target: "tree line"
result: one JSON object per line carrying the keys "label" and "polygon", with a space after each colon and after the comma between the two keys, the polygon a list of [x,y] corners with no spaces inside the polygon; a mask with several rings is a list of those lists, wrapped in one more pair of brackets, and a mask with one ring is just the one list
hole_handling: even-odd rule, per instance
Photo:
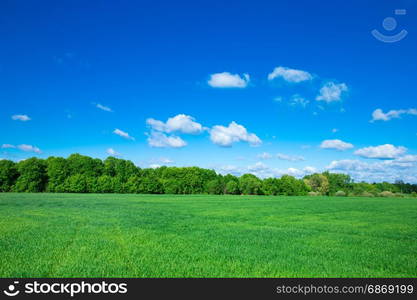
{"label": "tree line", "polygon": [[345,196],[349,195],[364,196],[391,196],[407,194],[416,195],[417,191],[417,184],[411,184],[400,181],[394,183],[382,182],[378,183],[354,182],[349,175],[326,172],[308,175],[301,179],[286,174],[280,178],[271,178],[261,179],[252,174],[245,174],[239,177],[232,175],[221,175],[212,170],[195,167],[180,167],[140,168],[136,166],[130,161],[109,156],[105,161],[78,154],[72,154],[68,158],[52,157],[41,159],[35,157],[16,162],[9,160],[0,160],[0,192],[39,192],[62,193],[120,193],[155,194],[183,194],[280,195],[294,196],[299,195],[328,195]]}

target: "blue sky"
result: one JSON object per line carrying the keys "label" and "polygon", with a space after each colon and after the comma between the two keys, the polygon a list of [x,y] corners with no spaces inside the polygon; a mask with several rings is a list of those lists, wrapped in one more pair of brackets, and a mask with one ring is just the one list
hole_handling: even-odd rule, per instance
{"label": "blue sky", "polygon": [[[250,172],[263,177],[288,173],[299,177],[311,172],[326,170],[349,173],[357,180],[403,180],[417,183],[417,90],[415,86],[417,82],[417,3],[413,1],[218,1],[66,1],[26,1],[15,0],[0,2],[0,89],[1,109],[0,158],[18,160],[30,157],[66,156],[75,152],[102,158],[112,154],[133,161],[141,167],[164,165],[186,166],[195,165],[238,174]],[[370,32],[375,29],[387,36],[394,36],[404,30],[408,31],[406,37],[394,43],[387,43],[376,39]],[[395,14],[395,9],[406,9],[406,14]],[[397,28],[387,28],[395,19]]]}

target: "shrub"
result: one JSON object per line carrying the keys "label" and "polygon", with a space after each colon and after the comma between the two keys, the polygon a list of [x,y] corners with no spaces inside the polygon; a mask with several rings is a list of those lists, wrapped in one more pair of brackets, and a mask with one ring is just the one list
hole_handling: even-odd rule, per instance
{"label": "shrub", "polygon": [[359,196],[368,197],[374,197],[374,194],[370,193],[370,192],[365,191]]}
{"label": "shrub", "polygon": [[308,192],[308,196],[319,196],[320,194],[320,193],[312,191],[310,192]]}
{"label": "shrub", "polygon": [[337,191],[335,194],[335,196],[344,197],[347,195],[346,192],[345,192],[341,190]]}
{"label": "shrub", "polygon": [[411,197],[417,197],[417,193],[416,192],[412,192],[411,195]]}
{"label": "shrub", "polygon": [[394,193],[393,193],[390,191],[384,191],[380,193],[379,192],[379,196],[384,197],[393,197],[395,196]]}

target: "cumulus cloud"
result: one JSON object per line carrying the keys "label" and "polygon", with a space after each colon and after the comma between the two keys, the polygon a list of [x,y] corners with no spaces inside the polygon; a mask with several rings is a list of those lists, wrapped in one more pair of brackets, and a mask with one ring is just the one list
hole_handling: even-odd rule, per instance
{"label": "cumulus cloud", "polygon": [[233,121],[229,125],[228,127],[223,126],[219,125],[214,126],[210,131],[210,138],[213,143],[220,146],[225,147],[231,147],[233,143],[240,142],[240,141],[247,142],[253,146],[257,146],[262,143],[261,139],[253,133],[249,133],[244,126],[240,125]]}
{"label": "cumulus cloud", "polygon": [[12,115],[12,120],[16,120],[25,122],[31,120],[31,119],[28,115],[24,115],[18,114],[16,115]]}
{"label": "cumulus cloud", "polygon": [[359,156],[367,158],[384,159],[393,159],[398,157],[404,154],[407,150],[408,149],[402,146],[397,147],[391,144],[385,144],[383,145],[366,147],[357,150],[353,153]]}
{"label": "cumulus cloud", "polygon": [[116,128],[113,132],[113,133],[122,137],[126,139],[133,140],[134,140],[136,139],[128,134],[128,133]]}
{"label": "cumulus cloud", "polygon": [[350,143],[348,143],[338,139],[335,139],[331,140],[325,140],[321,143],[320,148],[327,149],[333,149],[337,150],[342,151],[350,149],[354,147],[355,146]]}
{"label": "cumulus cloud", "polygon": [[371,122],[378,121],[388,121],[394,118],[400,118],[402,114],[403,115],[405,114],[408,115],[417,115],[417,109],[412,108],[410,109],[391,110],[386,113],[384,113],[381,109],[377,108],[372,114],[372,118]]}
{"label": "cumulus cloud", "polygon": [[121,154],[119,153],[115,150],[112,148],[108,148],[106,151],[107,154],[111,156],[118,156]]}
{"label": "cumulus cloud", "polygon": [[161,132],[151,132],[149,135],[147,140],[149,145],[152,147],[159,148],[181,148],[186,146],[187,144],[184,140],[177,136],[168,136],[165,134]]}
{"label": "cumulus cloud", "polygon": [[318,172],[318,171],[315,167],[309,166],[300,169],[292,167],[284,169],[272,168],[262,162],[258,162],[250,166],[244,167],[239,167],[231,165],[224,166],[217,168],[215,168],[217,172],[224,175],[227,174],[232,174],[236,176],[240,176],[246,173],[252,174],[260,178],[276,178],[280,177],[284,175],[290,175],[299,178],[301,178],[306,175]]}
{"label": "cumulus cloud", "polygon": [[285,67],[279,66],[274,69],[269,75],[268,73],[268,80],[272,80],[276,78],[281,78],[288,82],[295,83],[311,80],[313,79],[313,76],[308,72],[301,70],[293,69]]}
{"label": "cumulus cloud", "polygon": [[346,173],[350,175],[357,181],[375,182],[386,181],[393,182],[401,179],[406,180],[409,182],[417,182],[415,164],[408,162],[402,162],[396,159],[392,160],[387,160],[370,163],[358,160],[347,159],[343,160],[339,160],[333,161],[325,168],[331,172]]}
{"label": "cumulus cloud", "polygon": [[171,118],[170,118],[165,122],[151,118],[147,118],[146,122],[152,129],[152,130],[164,132],[166,133],[179,132],[187,134],[200,134],[203,130],[203,126],[195,121],[195,118],[184,114],[179,114]]}
{"label": "cumulus cloud", "polygon": [[284,153],[278,153],[277,155],[277,159],[278,158],[282,160],[293,161],[293,162],[298,161],[303,161],[306,159],[302,156],[292,155],[282,154]]}
{"label": "cumulus cloud", "polygon": [[250,78],[249,74],[244,73],[242,77],[238,74],[232,74],[228,72],[224,72],[220,73],[217,73],[210,75],[210,79],[208,81],[208,85],[215,88],[246,88],[250,80]]}
{"label": "cumulus cloud", "polygon": [[96,107],[104,111],[110,112],[114,112],[113,111],[110,107],[106,106],[103,105],[98,103],[97,105],[96,103]]}
{"label": "cumulus cloud", "polygon": [[328,103],[336,101],[340,101],[343,93],[348,91],[348,86],[344,83],[336,84],[338,83],[332,82],[330,81],[321,87],[319,95],[317,95],[316,100],[319,101],[324,101]]}

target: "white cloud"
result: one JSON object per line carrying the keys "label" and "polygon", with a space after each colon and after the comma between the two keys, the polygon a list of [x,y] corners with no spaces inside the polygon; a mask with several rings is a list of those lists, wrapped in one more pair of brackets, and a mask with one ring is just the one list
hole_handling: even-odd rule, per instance
{"label": "white cloud", "polygon": [[303,161],[306,159],[302,156],[292,155],[282,154],[284,153],[278,153],[277,155],[277,159],[278,158],[282,160],[293,161],[293,162],[298,161]]}
{"label": "white cloud", "polygon": [[4,144],[0,147],[4,149],[12,148],[16,148],[16,146],[14,145],[8,144]]}
{"label": "white cloud", "polygon": [[320,148],[327,149],[335,149],[341,151],[347,150],[353,148],[354,146],[350,143],[348,143],[338,139],[334,139],[332,140],[325,140],[321,143]]}
{"label": "white cloud", "polygon": [[109,107],[99,104],[96,104],[96,107],[104,111],[111,112],[113,112],[113,110]]}
{"label": "white cloud", "polygon": [[404,114],[413,115],[417,115],[417,109],[412,108],[410,109],[391,110],[386,113],[383,112],[382,109],[376,109],[372,114],[372,118],[371,122],[382,120],[383,121],[388,121],[394,118],[399,118]]}
{"label": "white cloud", "polygon": [[157,164],[151,164],[150,163],[149,168],[156,169],[161,167],[161,165]]}
{"label": "white cloud", "polygon": [[394,160],[396,161],[401,162],[417,162],[417,155],[403,155],[405,156],[398,157],[398,158]]}
{"label": "white cloud", "polygon": [[23,122],[31,120],[31,119],[28,115],[24,115],[16,114],[18,115],[13,115],[11,118],[14,120],[24,121]]}
{"label": "white cloud", "polygon": [[122,137],[126,139],[133,140],[135,140],[135,138],[130,136],[128,133],[116,128],[113,132],[113,133]]}
{"label": "white cloud", "polygon": [[151,118],[147,119],[146,122],[153,130],[169,133],[175,132],[179,132],[187,134],[198,134],[202,132],[204,128],[201,124],[197,123],[193,117],[183,114],[179,114],[169,119],[165,122]]}
{"label": "white cloud", "polygon": [[318,169],[314,167],[310,166],[307,166],[303,168],[303,170],[306,174],[310,174],[317,173],[318,171]]}
{"label": "white cloud", "polygon": [[230,174],[237,176],[239,176],[243,174],[244,173],[241,168],[238,167],[233,165],[224,165],[226,166],[222,166],[215,168],[217,172],[223,175]]}
{"label": "white cloud", "polygon": [[296,94],[291,97],[290,105],[295,106],[300,106],[304,108],[305,108],[310,101],[304,98],[297,94]]}
{"label": "white cloud", "polygon": [[23,151],[28,152],[34,152],[39,154],[43,152],[38,148],[38,147],[26,144],[21,144],[16,146],[11,144],[4,144],[0,147],[3,149],[16,149],[16,148]]}
{"label": "white cloud", "polygon": [[34,146],[25,144],[20,144],[22,145],[18,145],[17,148],[23,151],[28,152],[33,152],[38,153],[38,154],[42,152],[39,148]]}
{"label": "white cloud", "polygon": [[115,150],[112,148],[108,148],[106,151],[107,154],[111,156],[118,156],[121,154],[119,153]]}
{"label": "white cloud", "polygon": [[337,133],[339,130],[340,129],[334,128],[332,129],[332,133]]}
{"label": "white cloud", "polygon": [[286,67],[279,66],[274,69],[269,75],[268,73],[268,80],[272,80],[276,78],[282,78],[286,81],[288,82],[297,83],[309,80],[310,80],[314,77],[311,74],[305,71],[295,69],[291,69]]}
{"label": "white cloud", "polygon": [[167,136],[166,134],[159,132],[152,132],[148,137],[148,143],[151,147],[162,148],[178,148],[185,147],[187,144],[184,140],[179,137],[175,136]]}
{"label": "white cloud", "polygon": [[329,81],[331,82],[327,82],[320,90],[320,93],[316,98],[317,101],[324,101],[328,103],[331,102],[336,101],[340,101],[342,96],[342,93],[348,91],[348,87],[345,83],[341,83],[339,84]]}
{"label": "white cloud", "polygon": [[240,125],[233,121],[229,125],[228,127],[223,126],[219,125],[214,126],[210,131],[210,137],[212,142],[217,145],[224,147],[230,147],[233,143],[243,141],[248,143],[253,146],[259,146],[262,142],[259,137],[252,133],[249,133],[244,126]]}
{"label": "white cloud", "polygon": [[242,78],[239,74],[232,74],[228,72],[224,72],[220,73],[217,73],[210,75],[210,80],[209,78],[208,83],[211,87],[218,88],[245,88],[248,84],[250,80],[250,76],[249,75],[245,73]]}
{"label": "white cloud", "polygon": [[407,150],[408,149],[402,146],[397,147],[391,144],[384,144],[386,145],[373,146],[362,148],[355,151],[354,154],[358,155],[359,156],[367,158],[386,159],[393,159],[398,157],[404,154]]}
{"label": "white cloud", "polygon": [[261,159],[269,159],[273,158],[273,155],[269,154],[271,153],[264,152],[260,154],[257,156],[257,157]]}
{"label": "white cloud", "polygon": [[332,161],[326,168],[327,170],[340,173],[346,173],[352,176],[355,181],[378,182],[385,181],[393,182],[396,180],[404,180],[408,182],[417,182],[415,164],[407,162],[403,162],[396,160],[387,160],[369,163],[358,160],[345,159],[343,160]]}
{"label": "white cloud", "polygon": [[268,166],[261,162],[258,162],[253,165],[248,166],[248,170],[251,171],[262,171],[268,169]]}

